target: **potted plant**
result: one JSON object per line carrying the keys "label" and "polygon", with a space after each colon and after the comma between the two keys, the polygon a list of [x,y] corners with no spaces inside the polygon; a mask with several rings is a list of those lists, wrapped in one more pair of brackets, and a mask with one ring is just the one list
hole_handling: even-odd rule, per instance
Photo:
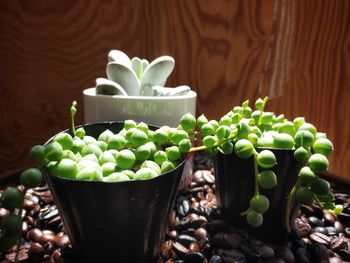
{"label": "potted plant", "polygon": [[[130,120],[122,122],[108,122],[89,124],[75,127],[74,118],[76,111],[76,102],[71,106],[72,128],[55,135],[44,145],[33,146],[30,156],[42,169],[72,245],[80,259],[85,262],[111,262],[115,260],[119,262],[150,262],[157,257],[166,232],[171,209],[173,205],[184,166],[186,154],[191,146],[189,134],[191,130],[185,120],[177,129],[164,126],[159,128]],[[20,217],[14,209],[16,216],[4,225],[2,221],[0,242],[4,248],[9,248],[20,240]],[[16,188],[8,188],[2,196],[2,202],[12,209],[20,208],[23,201],[23,193]],[[24,173],[22,181],[29,187],[40,184],[42,176],[38,169],[32,168]]]}
{"label": "potted plant", "polygon": [[276,116],[273,112],[263,111],[268,98],[256,100],[254,112],[249,106],[249,101],[245,101],[242,105],[235,107],[218,121],[213,120],[209,121],[203,115],[198,118],[199,134],[203,135],[202,141],[204,145],[197,148],[206,150],[215,154],[216,185],[218,202],[222,216],[233,226],[247,229],[251,233],[267,241],[278,242],[284,241],[291,230],[291,225],[295,218],[298,203],[310,205],[314,202],[333,213],[339,213],[343,210],[341,206],[335,206],[333,202],[334,198],[328,182],[319,176],[328,169],[328,162],[327,157],[333,149],[333,145],[324,133],[317,132],[316,127],[299,117],[290,122],[282,115]]}
{"label": "potted plant", "polygon": [[[72,121],[72,129],[58,134],[48,141],[45,146],[34,146],[31,152],[31,158],[44,168],[45,176],[53,195],[73,246],[86,261],[109,262],[117,258],[119,262],[140,262],[152,260],[159,253],[159,245],[164,237],[169,212],[173,204],[186,153],[204,150],[211,155],[216,155],[218,201],[223,215],[232,225],[243,227],[267,240],[278,241],[274,232],[281,236],[290,231],[292,210],[297,201],[309,205],[315,202],[335,214],[341,213],[343,207],[334,205],[328,182],[317,175],[328,168],[327,155],[332,151],[333,146],[323,133],[318,133],[313,125],[306,123],[303,118],[297,118],[292,122],[285,119],[283,115],[276,116],[271,112],[263,111],[268,98],[257,100],[255,104],[256,110],[252,111],[248,101],[230,111],[218,121],[207,119],[203,114],[196,119],[191,113],[183,115],[177,128],[165,126],[158,128],[130,120],[120,123],[111,122],[85,125],[76,129],[74,124],[75,104],[71,107]],[[0,243],[8,246],[18,241],[18,228],[10,228],[19,224],[6,224],[5,229],[2,221]],[[16,209],[24,196],[20,193],[12,193],[13,189],[8,188],[2,196],[2,202]],[[23,175],[23,183],[28,186],[40,183],[41,174],[35,169]],[[203,144],[193,148],[193,142]]]}
{"label": "potted plant", "polygon": [[181,116],[188,112],[195,114],[196,106],[196,93],[187,86],[179,86],[174,88],[164,87],[167,79],[174,67],[175,63],[174,59],[169,56],[161,56],[149,63],[146,59],[142,59],[135,57],[131,59],[124,53],[118,50],[111,50],[108,55],[107,74],[107,78],[96,78],[96,87],[83,90],[84,97],[85,123],[91,123],[105,121],[123,121],[128,119],[132,119],[139,122],[141,121],[158,126],[166,125],[174,127],[179,123]]}

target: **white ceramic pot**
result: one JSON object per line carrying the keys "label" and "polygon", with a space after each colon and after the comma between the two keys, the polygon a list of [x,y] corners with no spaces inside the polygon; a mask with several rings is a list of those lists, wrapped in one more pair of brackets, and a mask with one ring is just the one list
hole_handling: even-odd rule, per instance
{"label": "white ceramic pot", "polygon": [[178,127],[180,119],[184,114],[189,112],[195,115],[196,111],[196,99],[197,95],[195,91],[190,91],[188,95],[174,96],[163,96],[159,97],[147,96],[121,96],[117,95],[113,96],[96,94],[95,88],[88,88],[83,91],[84,97],[84,101],[85,123],[92,123],[106,121],[124,121],[128,119],[134,120],[137,122],[143,122],[157,126],[167,125],[171,127]]}

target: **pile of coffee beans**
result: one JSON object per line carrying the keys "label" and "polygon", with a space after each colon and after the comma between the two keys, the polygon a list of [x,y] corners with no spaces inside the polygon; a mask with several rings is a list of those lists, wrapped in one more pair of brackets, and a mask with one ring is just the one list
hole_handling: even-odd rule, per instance
{"label": "pile of coffee beans", "polygon": [[[161,253],[157,263],[170,263],[205,262],[209,263],[232,262],[321,262],[350,262],[350,190],[340,185],[332,185],[335,195],[336,203],[344,206],[344,212],[337,217],[329,213],[322,211],[318,206],[302,206],[295,221],[296,228],[292,233],[288,241],[283,244],[275,244],[267,243],[252,236],[244,230],[233,228],[220,218],[215,193],[215,180],[212,159],[197,154],[195,158],[192,182],[188,187],[180,191],[177,198],[171,215],[168,234],[160,249]],[[23,213],[23,237],[18,257],[19,262],[45,262],[62,263],[76,262],[74,254],[50,192],[47,186],[28,190],[25,197]],[[16,257],[16,246],[6,252],[0,252],[0,262],[13,262]],[[0,219],[10,212],[0,207]],[[5,185],[0,191],[0,193],[9,185]]]}

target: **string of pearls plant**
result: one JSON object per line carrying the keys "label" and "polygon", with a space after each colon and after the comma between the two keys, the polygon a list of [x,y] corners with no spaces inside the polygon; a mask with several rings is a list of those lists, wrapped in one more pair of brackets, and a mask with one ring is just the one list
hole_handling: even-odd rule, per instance
{"label": "string of pearls plant", "polygon": [[[317,204],[335,214],[342,213],[342,206],[333,204],[334,197],[327,181],[319,177],[319,174],[327,170],[329,165],[327,157],[333,150],[332,142],[327,138],[325,133],[317,132],[315,126],[305,121],[304,117],[298,117],[291,121],[287,120],[283,114],[277,116],[272,112],[264,111],[268,97],[255,101],[255,111],[250,107],[248,99],[242,105],[235,107],[217,121],[208,119],[202,114],[197,119],[189,113],[185,114],[181,119],[178,128],[163,126],[155,130],[150,129],[146,123],[129,120],[125,120],[123,129],[116,134],[107,129],[96,138],[86,135],[84,128],[75,128],[74,117],[76,113],[76,102],[73,102],[71,109],[72,127],[70,133],[60,133],[54,138],[53,142],[45,146],[37,145],[32,148],[30,154],[31,159],[37,163],[37,168],[30,168],[21,173],[21,183],[27,188],[36,187],[42,183],[42,176],[39,168],[44,167],[51,175],[73,180],[100,181],[107,183],[113,183],[138,180],[149,180],[175,169],[188,152],[203,150],[211,156],[218,153],[227,154],[235,153],[238,157],[244,159],[254,157],[255,185],[255,192],[246,211],[242,211],[241,215],[246,217],[248,224],[254,227],[259,227],[263,221],[263,215],[269,208],[269,201],[267,197],[259,193],[260,188],[271,189],[278,184],[276,173],[271,170],[276,164],[276,158],[271,149],[284,149],[293,150],[295,160],[303,164],[303,168],[299,172],[298,180],[290,193],[286,193],[287,203],[285,220],[286,228],[290,231],[289,217],[292,204],[294,199],[305,205]],[[1,228],[0,245],[2,249],[7,249],[20,242],[22,223],[20,215],[23,203],[24,193],[16,188],[10,187],[5,190],[1,197],[1,205],[13,212],[1,220]]]}

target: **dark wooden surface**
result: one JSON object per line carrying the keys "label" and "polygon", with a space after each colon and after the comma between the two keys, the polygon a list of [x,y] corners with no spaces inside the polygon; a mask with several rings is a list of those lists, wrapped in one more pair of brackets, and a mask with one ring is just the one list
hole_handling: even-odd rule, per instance
{"label": "dark wooden surface", "polygon": [[12,169],[30,164],[27,154],[32,145],[45,142],[52,135],[69,126],[69,105],[74,98],[79,104],[78,123],[83,123],[82,89],[93,86],[95,77],[105,76],[106,55],[113,48],[122,50],[131,56],[139,56],[151,59],[164,54],[172,55],[176,61],[176,66],[168,85],[189,84],[198,94],[197,113],[204,113],[209,117],[218,117],[246,99],[254,100],[258,97],[271,96],[269,109],[288,117],[305,116],[308,121],[316,124],[319,130],[326,132],[334,143],[335,150],[331,157],[331,172],[350,180],[350,0],[276,0],[252,1],[240,0],[192,1],[158,0],[106,1],[0,0],[0,175]]}

